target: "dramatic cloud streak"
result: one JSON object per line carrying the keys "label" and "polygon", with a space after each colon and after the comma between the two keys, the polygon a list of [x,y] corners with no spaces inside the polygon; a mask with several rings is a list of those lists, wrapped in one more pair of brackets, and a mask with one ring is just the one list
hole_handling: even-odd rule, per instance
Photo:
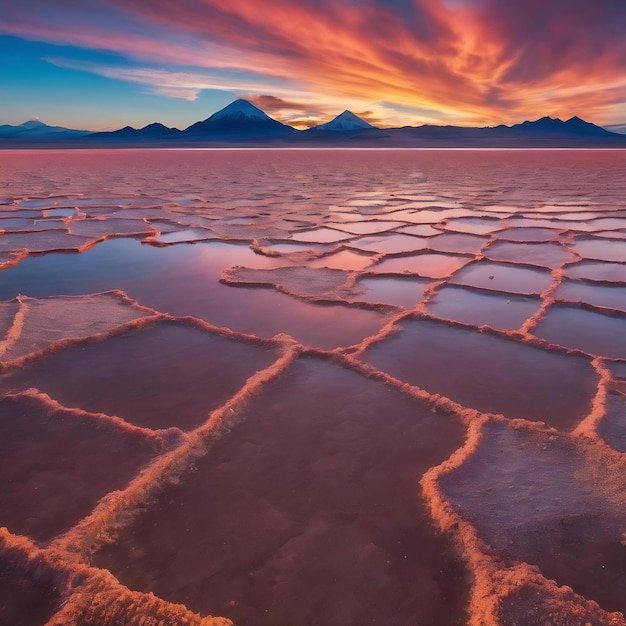
{"label": "dramatic cloud streak", "polygon": [[578,114],[602,123],[617,123],[626,120],[626,3],[620,0],[527,0],[523,3],[492,0],[276,0],[269,2],[254,0],[106,0],[55,2],[53,7],[42,0],[29,0],[0,9],[0,31],[26,38],[114,52],[134,61],[134,67],[119,68],[91,65],[88,71],[144,85],[160,94],[193,100],[202,89],[215,88],[249,94],[255,102],[286,120],[297,119],[304,125],[331,113],[341,101],[361,110],[373,110],[372,116],[389,124],[428,122],[490,123],[507,122],[548,114],[565,117]]}
{"label": "dramatic cloud streak", "polygon": [[[267,81],[262,77],[242,77],[232,73],[226,76],[216,71],[187,72],[148,68],[119,67],[103,65],[96,63],[47,57],[47,61],[56,66],[90,72],[112,79],[137,83],[144,85],[163,95],[188,100],[195,100],[201,91],[206,89],[227,90],[239,89],[246,90],[264,90],[267,86]],[[285,89],[276,84],[274,91],[280,93]],[[274,99],[280,101],[279,97]]]}

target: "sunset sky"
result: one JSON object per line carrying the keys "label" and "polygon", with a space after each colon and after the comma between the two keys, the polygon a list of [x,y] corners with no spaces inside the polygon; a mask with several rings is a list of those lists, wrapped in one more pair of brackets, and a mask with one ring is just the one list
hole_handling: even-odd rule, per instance
{"label": "sunset sky", "polygon": [[0,3],[1,86],[0,123],[17,124],[34,117],[51,124],[90,130],[113,129],[128,124],[139,127],[155,121],[181,128],[206,117],[238,97],[247,98],[273,117],[301,128],[325,121],[347,108],[380,127],[429,123],[476,125],[508,124],[549,115],[565,119],[575,115],[605,126],[626,125],[626,0],[273,0],[23,0]]}

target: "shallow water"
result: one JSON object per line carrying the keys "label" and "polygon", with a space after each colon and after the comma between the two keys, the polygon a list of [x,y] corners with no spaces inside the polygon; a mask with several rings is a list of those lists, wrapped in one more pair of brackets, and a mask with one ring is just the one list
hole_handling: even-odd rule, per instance
{"label": "shallow water", "polygon": [[552,283],[552,277],[549,271],[519,266],[513,263],[503,263],[481,260],[467,265],[467,266],[452,276],[450,282],[456,284],[490,290],[532,295],[537,295],[545,291]]}
{"label": "shallow water", "polygon": [[144,464],[160,452],[157,437],[128,428],[121,423],[107,423],[105,419],[58,408],[52,410],[43,399],[27,396],[0,400],[0,409],[2,414],[0,448],[2,454],[3,480],[0,502],[3,512],[3,521],[13,532],[28,535],[40,541],[48,539],[70,528],[91,511],[100,497],[113,490],[123,488]]}
{"label": "shallow water", "polygon": [[0,592],[0,623],[44,623],[194,624],[212,614],[202,625],[360,626],[366,624],[561,623],[626,624],[624,618],[605,611],[624,611],[624,492],[626,340],[625,153],[618,151],[342,151],[96,150],[0,152],[0,528]]}
{"label": "shallow water", "polygon": [[367,361],[395,377],[435,394],[441,394],[465,406],[487,413],[500,413],[509,417],[543,421],[560,429],[569,430],[589,412],[597,385],[597,377],[587,359],[571,357],[468,328],[452,327],[440,322],[421,320],[409,320],[400,325],[397,332],[374,346],[364,354]]}
{"label": "shallow water", "polygon": [[626,359],[626,314],[606,313],[586,310],[581,308],[564,305],[559,305],[551,308],[544,319],[539,322],[537,329],[537,335],[544,338],[553,343],[570,348],[579,349],[589,353],[612,358]]}
{"label": "shallow water", "polygon": [[357,290],[361,286],[364,291],[355,296],[354,300],[373,303],[382,303],[402,307],[408,309],[413,309],[424,298],[426,286],[430,285],[430,281],[416,278],[369,277],[360,279],[356,284]]}
{"label": "shallow water", "polygon": [[560,267],[562,265],[573,260],[573,257],[566,247],[555,243],[528,243],[506,242],[496,242],[483,252],[488,259],[495,261],[533,265],[550,268]]}
{"label": "shallow water", "polygon": [[115,545],[105,547],[94,559],[96,565],[106,567],[132,588],[151,590],[169,601],[183,602],[193,610],[227,615],[238,623],[263,624],[320,622],[336,625],[387,621],[399,625],[461,623],[467,591],[467,572],[446,538],[438,535],[422,501],[415,497],[415,478],[442,459],[462,442],[463,429],[457,419],[438,416],[395,391],[327,362],[307,359],[297,362],[287,375],[267,387],[246,409],[245,421],[217,444],[180,486],[165,490],[154,507],[139,517]]}
{"label": "shallow water", "polygon": [[377,273],[397,273],[399,274],[408,273],[430,278],[444,278],[450,275],[454,271],[471,261],[471,258],[442,254],[426,253],[413,256],[406,256],[384,259],[380,262],[368,268],[370,272]]}
{"label": "shallow water", "polygon": [[435,315],[443,319],[448,319],[477,326],[487,326],[494,329],[503,330],[512,330],[519,329],[525,321],[538,312],[542,300],[536,298],[517,296],[510,294],[500,294],[449,285],[445,285],[438,289],[434,297],[428,302],[428,310]]}

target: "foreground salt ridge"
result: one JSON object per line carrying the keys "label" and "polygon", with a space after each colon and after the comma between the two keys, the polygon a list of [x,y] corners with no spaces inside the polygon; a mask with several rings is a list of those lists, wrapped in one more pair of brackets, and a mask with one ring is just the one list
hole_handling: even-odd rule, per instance
{"label": "foreground salt ridge", "polygon": [[[475,526],[466,519],[441,488],[442,481],[463,467],[477,452],[482,441],[485,427],[491,423],[505,423],[507,428],[528,430],[551,438],[557,436],[557,431],[543,429],[540,425],[522,420],[509,421],[501,416],[484,416],[474,419],[469,426],[466,444],[442,464],[426,473],[421,481],[425,496],[431,508],[432,514],[443,530],[456,533],[475,576],[470,607],[470,624],[516,623],[518,619],[528,619],[531,624],[538,620],[556,624],[586,623],[618,625],[626,623],[622,613],[605,613],[596,602],[583,599],[566,586],[557,586],[554,581],[545,578],[537,567],[518,561],[506,559],[480,537]],[[507,602],[509,598],[527,588],[533,590],[532,594],[511,613],[507,612]],[[615,462],[624,464],[624,456],[619,454]],[[607,454],[616,455],[613,450],[607,449]]]}
{"label": "foreground salt ridge", "polygon": [[[557,435],[556,431],[536,422],[510,420],[500,415],[487,415],[393,377],[360,359],[368,349],[401,332],[401,322],[412,319],[433,319],[454,327],[470,329],[566,355],[589,357],[599,380],[589,414],[580,421],[571,434],[557,434],[576,448],[590,439],[600,458],[609,457],[621,465],[623,457],[609,448],[598,435],[598,429],[606,415],[609,391],[619,386],[608,365],[623,361],[552,343],[533,334],[538,324],[558,301],[553,296],[564,279],[562,268],[553,268],[549,286],[539,294],[543,305],[518,330],[502,331],[452,320],[443,320],[428,310],[428,304],[462,267],[429,284],[413,311],[384,303],[358,303],[362,306],[382,307],[389,317],[379,332],[350,347],[326,350],[305,346],[286,336],[265,340],[223,328],[217,328],[203,320],[191,317],[179,318],[144,307],[142,320],[112,327],[97,335],[69,337],[70,344],[60,341],[4,363],[3,371],[9,373],[65,347],[91,341],[103,341],[115,334],[163,320],[194,325],[200,330],[230,337],[237,341],[265,342],[283,351],[283,355],[270,367],[249,380],[231,400],[211,414],[201,427],[182,435],[180,445],[162,455],[134,479],[125,490],[105,496],[90,515],[42,550],[27,540],[5,532],[3,539],[5,553],[17,554],[25,569],[40,568],[58,571],[57,576],[73,580],[62,584],[69,602],[49,624],[71,623],[105,615],[97,599],[108,603],[119,594],[130,594],[136,604],[135,615],[124,615],[129,623],[139,623],[149,615],[159,615],[182,624],[201,623],[183,608],[156,599],[146,608],[146,595],[125,591],[110,574],[89,568],[89,558],[98,545],[113,541],[166,480],[177,480],[197,455],[205,454],[211,443],[236,424],[238,411],[269,382],[288,370],[296,358],[308,354],[333,360],[369,378],[380,380],[438,411],[455,414],[467,424],[468,436],[466,444],[441,465],[430,470],[422,479],[423,491],[437,525],[456,537],[475,577],[470,608],[470,621],[475,624],[506,622],[518,612],[527,609],[530,602],[523,594],[530,589],[543,598],[541,619],[551,618],[553,623],[572,623],[566,619],[611,624],[625,623],[621,615],[604,613],[597,605],[544,578],[536,567],[503,561],[496,550],[481,539],[473,525],[457,511],[441,487],[442,479],[460,469],[476,453],[488,424],[502,424],[505,429],[536,431],[540,437]],[[28,299],[23,299],[3,344],[6,352],[21,337],[28,314]],[[265,283],[303,300],[315,303],[326,302],[329,290],[320,292],[298,289],[297,283],[286,286],[278,280]],[[345,282],[331,290],[329,294],[341,300],[341,288],[353,289],[359,277],[370,276],[368,269],[345,273]],[[577,302],[575,306],[621,316],[623,311]],[[375,255],[374,265],[388,258],[402,258],[403,254],[385,255]],[[55,403],[34,390],[25,394],[48,403]],[[483,254],[466,256],[468,264],[479,262]],[[124,610],[119,602],[110,604],[110,611],[120,611],[120,617]],[[326,253],[336,253],[350,246],[342,243]],[[236,275],[236,271],[225,269],[226,283]],[[297,257],[279,254],[290,264]],[[500,293],[483,287],[466,287],[493,293]],[[96,419],[116,420],[100,414]],[[239,240],[251,242],[247,234]],[[95,589],[100,583],[105,591]]]}
{"label": "foreground salt ridge", "polygon": [[[79,552],[83,554],[83,558],[92,551],[104,535],[107,541],[111,541],[123,526],[132,520],[132,509],[141,504],[172,469],[175,475],[183,470],[193,455],[205,453],[196,449],[197,442],[188,441],[169,455],[173,458],[163,458],[145,472],[156,472],[148,478],[142,474],[122,495],[112,494],[113,502],[123,500],[125,509],[120,509],[105,498],[90,517],[65,536],[52,543],[53,548],[71,554],[75,553],[76,543],[83,544]],[[276,375],[291,363],[298,353],[326,354],[368,376],[374,376],[391,384],[403,392],[448,412],[457,412],[467,423],[480,422],[489,417],[468,410],[461,406],[444,398],[438,397],[394,379],[379,371],[357,361],[350,355],[343,356],[342,350],[326,353],[294,345],[287,358],[271,375]],[[247,384],[238,396],[220,411],[217,418],[214,414],[200,431],[205,438],[215,428],[215,424],[243,398],[247,398],[251,392]],[[606,394],[599,388],[598,396],[594,402],[593,421],[597,421],[604,410],[603,401]],[[199,327],[204,328],[208,326],[200,320],[194,320]],[[608,378],[607,371],[603,369],[603,381],[606,385]],[[389,332],[393,332],[393,326],[399,320],[395,319],[389,326]],[[79,537],[87,537],[88,545],[84,544]],[[382,338],[370,338],[369,343]],[[401,314],[400,319],[404,319],[408,314]],[[124,522],[120,522],[119,517],[126,518]],[[107,419],[104,415],[99,419]],[[529,582],[537,582],[531,578]],[[224,334],[229,332],[221,329]],[[190,456],[185,459],[185,453]],[[286,339],[288,344],[292,342]]]}
{"label": "foreground salt ridge", "polygon": [[41,549],[25,537],[13,535],[5,528],[0,528],[0,551],[11,564],[11,568],[31,578],[47,583],[49,587],[60,592],[54,604],[61,604],[61,608],[46,622],[46,626],[72,626],[123,623],[132,626],[140,626],[148,620],[159,620],[155,623],[180,624],[184,626],[232,626],[232,621],[223,618],[203,617],[190,611],[184,606],[165,602],[150,594],[132,592],[122,585],[107,571],[72,562],[66,555],[53,549]]}
{"label": "foreground salt ridge", "polygon": [[34,388],[30,388],[24,391],[4,394],[1,398],[18,403],[24,401],[34,406],[39,406],[49,412],[64,412],[76,419],[93,423],[99,428],[118,429],[141,438],[152,441],[161,452],[170,447],[177,445],[184,435],[182,431],[176,427],[165,429],[153,429],[136,426],[116,416],[100,413],[93,413],[77,408],[69,408],[52,399],[49,395]]}

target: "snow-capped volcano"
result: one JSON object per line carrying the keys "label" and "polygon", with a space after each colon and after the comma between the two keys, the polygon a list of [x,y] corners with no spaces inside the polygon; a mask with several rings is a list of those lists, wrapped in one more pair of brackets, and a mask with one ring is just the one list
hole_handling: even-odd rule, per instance
{"label": "snow-capped volcano", "polygon": [[249,102],[243,99],[238,99],[215,113],[205,120],[195,123],[184,131],[184,135],[236,135],[244,133],[248,136],[265,135],[282,135],[298,133],[298,131],[273,119],[261,110]]}
{"label": "snow-capped volcano", "polygon": [[249,119],[268,120],[273,120],[263,111],[246,100],[242,99],[238,99],[231,103],[208,118],[210,120],[221,120],[231,118],[245,120]]}
{"label": "snow-capped volcano", "polygon": [[355,131],[375,128],[375,127],[348,110],[345,110],[331,121],[317,126],[310,130],[329,131],[333,132],[336,131],[344,132],[349,131]]}

